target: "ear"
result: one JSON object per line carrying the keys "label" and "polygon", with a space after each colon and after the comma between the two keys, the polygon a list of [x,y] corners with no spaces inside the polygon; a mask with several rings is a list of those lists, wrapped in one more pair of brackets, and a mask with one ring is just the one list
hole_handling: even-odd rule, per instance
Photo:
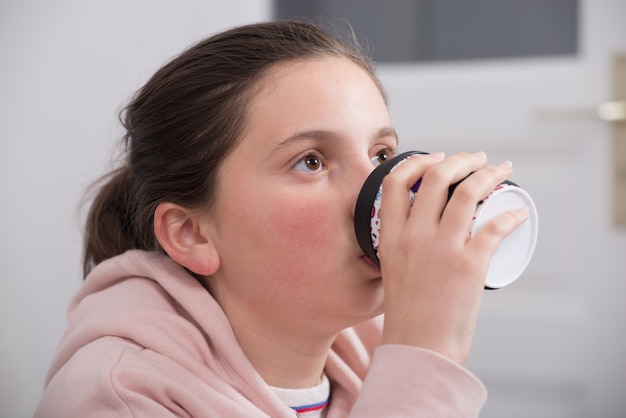
{"label": "ear", "polygon": [[154,231],[157,239],[164,250],[173,260],[195,273],[204,276],[211,276],[219,268],[220,262],[218,253],[209,234],[207,220],[194,214],[188,209],[176,204],[168,202],[162,202],[156,208],[154,218]]}

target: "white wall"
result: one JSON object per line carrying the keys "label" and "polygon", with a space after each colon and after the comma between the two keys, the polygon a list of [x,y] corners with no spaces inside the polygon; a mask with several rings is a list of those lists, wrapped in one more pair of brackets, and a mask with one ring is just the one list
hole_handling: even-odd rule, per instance
{"label": "white wall", "polygon": [[69,299],[82,281],[80,266],[81,241],[78,203],[87,185],[105,170],[120,131],[116,113],[129,96],[164,62],[192,42],[230,26],[270,18],[269,0],[187,1],[143,0],[72,1],[2,0],[0,7],[0,367],[0,417],[30,417],[42,393],[44,376],[65,324],[65,310]]}

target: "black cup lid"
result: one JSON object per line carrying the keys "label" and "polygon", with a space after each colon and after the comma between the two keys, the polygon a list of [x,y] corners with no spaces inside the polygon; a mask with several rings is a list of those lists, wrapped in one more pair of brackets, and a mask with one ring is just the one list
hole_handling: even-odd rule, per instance
{"label": "black cup lid", "polygon": [[358,196],[355,209],[354,222],[355,232],[358,244],[364,252],[376,265],[380,266],[380,262],[372,243],[371,230],[372,209],[375,200],[380,190],[383,179],[397,164],[412,155],[419,154],[427,154],[426,152],[416,151],[407,151],[396,156],[375,168],[370,174],[365,181]]}

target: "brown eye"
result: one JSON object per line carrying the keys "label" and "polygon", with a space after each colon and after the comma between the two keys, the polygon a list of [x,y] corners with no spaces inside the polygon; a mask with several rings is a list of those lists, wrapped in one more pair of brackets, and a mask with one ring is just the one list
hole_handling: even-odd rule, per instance
{"label": "brown eye", "polygon": [[320,171],[323,167],[322,160],[316,155],[307,155],[296,163],[293,170],[311,173]]}
{"label": "brown eye", "polygon": [[393,151],[390,149],[383,149],[375,154],[375,156],[371,158],[372,163],[376,166],[377,166],[385,162],[389,159],[393,157]]}
{"label": "brown eye", "polygon": [[310,157],[306,157],[305,162],[306,165],[310,170],[315,171],[320,168],[321,164],[318,158],[317,158],[313,156],[308,156]]}

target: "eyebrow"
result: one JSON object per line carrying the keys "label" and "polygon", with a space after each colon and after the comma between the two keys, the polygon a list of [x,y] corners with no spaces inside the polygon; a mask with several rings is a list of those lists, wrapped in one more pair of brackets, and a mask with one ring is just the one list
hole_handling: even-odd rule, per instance
{"label": "eyebrow", "polygon": [[[275,154],[290,144],[296,142],[307,139],[322,140],[338,139],[337,135],[331,131],[323,130],[309,130],[300,132],[299,132],[281,141],[267,154],[266,159],[270,159]],[[392,127],[384,127],[379,129],[372,138],[377,139],[388,137],[392,137],[397,144],[399,140],[397,133]]]}

